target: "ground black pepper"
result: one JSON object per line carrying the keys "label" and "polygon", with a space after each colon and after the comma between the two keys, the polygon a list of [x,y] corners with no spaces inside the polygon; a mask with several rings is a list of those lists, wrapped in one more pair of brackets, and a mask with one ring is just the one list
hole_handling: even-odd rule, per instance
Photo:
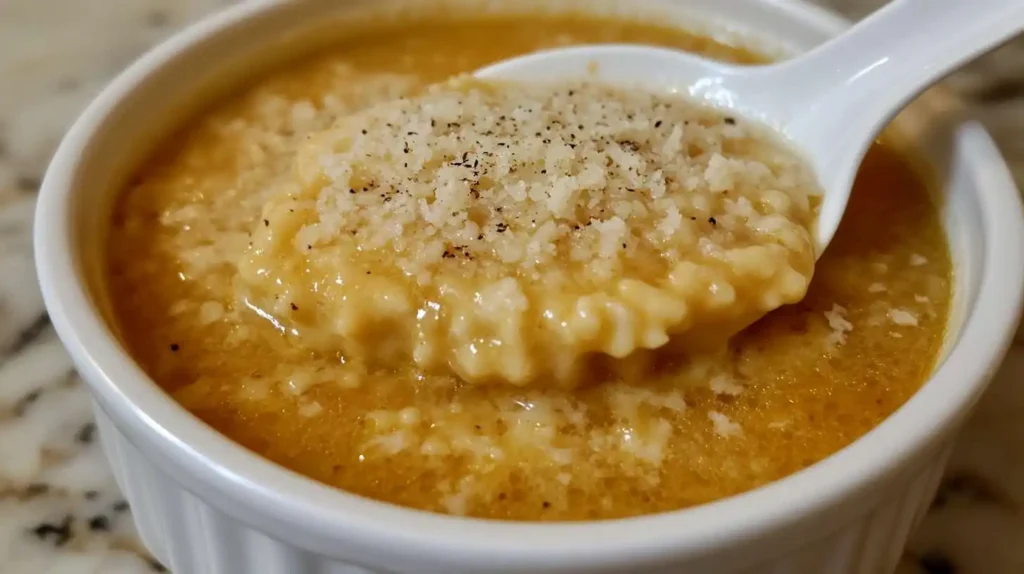
{"label": "ground black pepper", "polygon": [[85,444],[89,444],[94,440],[96,429],[96,423],[90,422],[83,425],[76,434],[75,437],[78,442]]}
{"label": "ground black pepper", "polygon": [[71,526],[72,526],[73,517],[69,514],[64,517],[60,523],[51,523],[45,522],[38,525],[31,530],[34,535],[41,540],[46,540],[52,537],[55,545],[59,547],[64,545],[69,542],[73,535]]}
{"label": "ground black pepper", "polygon": [[97,515],[88,520],[88,526],[91,531],[111,531],[111,523],[108,517],[101,515]]}

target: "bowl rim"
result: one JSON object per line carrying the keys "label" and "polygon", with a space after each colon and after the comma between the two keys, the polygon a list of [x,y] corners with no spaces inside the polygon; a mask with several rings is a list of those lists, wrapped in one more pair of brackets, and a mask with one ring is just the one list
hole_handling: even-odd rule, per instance
{"label": "bowl rim", "polygon": [[[967,125],[959,138],[979,187],[986,190],[977,200],[985,232],[978,298],[945,362],[910,400],[883,422],[850,445],[802,471],[747,492],[688,509],[624,519],[574,523],[520,523],[447,516],[400,507],[364,498],[315,482],[260,457],[208,427],[167,396],[131,359],[97,310],[80,277],[75,237],[74,180],[92,154],[82,154],[114,111],[142,80],[157,74],[182,51],[249,18],[277,8],[277,2],[247,2],[225,9],[179,32],[136,61],[97,96],[68,132],[51,162],[40,191],[34,227],[36,264],[45,302],[53,324],[100,405],[131,442],[165,466],[189,490],[245,522],[255,523],[278,538],[331,555],[348,552],[406,557],[456,557],[464,563],[545,566],[571,563],[577,566],[650,563],[683,554],[698,555],[775,530],[782,531],[806,517],[839,504],[898,470],[904,461],[920,454],[964,417],[985,386],[1009,345],[1020,311],[1024,280],[1024,217],[1013,180],[993,143],[980,126]],[[834,35],[849,24],[831,12],[801,0],[757,0],[809,27]]]}

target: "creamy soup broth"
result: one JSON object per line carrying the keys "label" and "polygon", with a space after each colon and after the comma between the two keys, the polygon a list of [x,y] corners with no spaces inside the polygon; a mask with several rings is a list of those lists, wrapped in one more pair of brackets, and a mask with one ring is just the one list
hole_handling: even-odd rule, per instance
{"label": "creamy soup broth", "polygon": [[732,495],[793,473],[843,448],[901,406],[927,378],[940,350],[951,301],[951,263],[936,207],[908,159],[882,143],[870,150],[860,171],[845,219],[831,246],[818,263],[804,301],[778,309],[739,334],[721,351],[686,357],[664,350],[635,375],[618,371],[604,382],[567,389],[554,385],[467,385],[445,372],[420,372],[412,363],[370,368],[336,353],[301,346],[238,297],[238,265],[276,183],[293,176],[298,146],[343,116],[503,58],[554,45],[603,42],[635,42],[674,47],[737,62],[759,62],[756,54],[655,24],[582,15],[460,16],[453,20],[384,25],[343,41],[323,54],[264,76],[172,135],[119,198],[108,245],[109,287],[117,327],[124,344],[155,381],[198,418],[250,450],[297,472],[349,492],[419,509],[512,520],[574,520],[612,518],[678,509]]}

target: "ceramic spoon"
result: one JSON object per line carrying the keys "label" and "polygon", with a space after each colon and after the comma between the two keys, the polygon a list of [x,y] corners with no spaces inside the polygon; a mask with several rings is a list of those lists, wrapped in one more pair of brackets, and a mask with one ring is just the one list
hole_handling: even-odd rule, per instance
{"label": "ceramic spoon", "polygon": [[827,247],[841,220],[858,166],[871,143],[888,121],[916,95],[961,65],[1024,31],[1024,0],[895,0],[837,37],[798,57],[770,65],[744,66],[721,63],[676,50],[630,45],[597,45],[548,50],[506,60],[477,71],[476,77],[525,81],[547,81],[594,78],[600,81],[682,93],[770,125],[785,135],[803,154],[814,170],[824,194],[815,237],[818,255]]}

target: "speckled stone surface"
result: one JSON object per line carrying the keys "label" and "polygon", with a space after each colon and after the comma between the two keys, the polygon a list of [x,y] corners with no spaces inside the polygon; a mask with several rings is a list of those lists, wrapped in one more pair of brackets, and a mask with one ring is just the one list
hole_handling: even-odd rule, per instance
{"label": "speckled stone surface", "polygon": [[[48,159],[68,125],[93,94],[139,53],[186,23],[225,4],[227,0],[0,0],[0,572],[7,574],[58,572],[64,574],[158,572],[165,569],[149,557],[137,539],[127,505],[120,497],[95,438],[88,397],[44,315],[31,259],[30,232],[35,192]],[[963,435],[933,507],[906,551],[900,574],[1018,574],[1024,571],[1024,336],[1017,343]],[[1024,40],[1018,40],[970,66],[949,81],[965,96],[995,136],[1020,183],[1024,184]],[[868,13],[885,0],[820,0],[856,18]]]}

